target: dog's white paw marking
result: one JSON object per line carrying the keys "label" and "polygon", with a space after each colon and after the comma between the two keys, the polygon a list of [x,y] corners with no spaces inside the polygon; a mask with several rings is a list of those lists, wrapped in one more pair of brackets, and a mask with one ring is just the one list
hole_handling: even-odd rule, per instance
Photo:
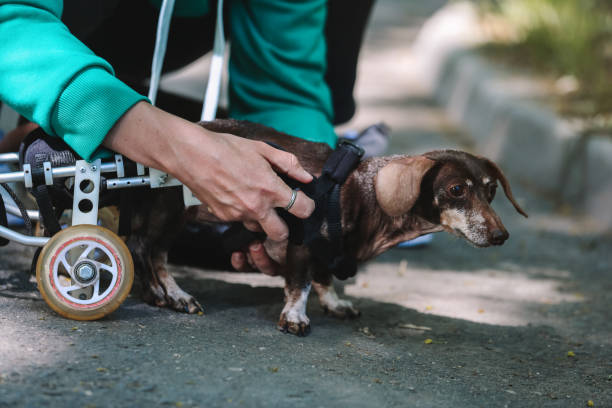
{"label": "dog's white paw marking", "polygon": [[320,303],[325,311],[336,317],[343,318],[349,317],[350,318],[359,316],[360,314],[359,310],[353,305],[351,301],[339,298],[333,286],[327,286],[315,283],[314,284],[315,289],[319,297]]}
{"label": "dog's white paw marking", "polygon": [[309,283],[304,289],[291,291],[286,289],[286,303],[281,314],[278,325],[279,330],[302,336],[307,335],[310,330],[310,321],[306,313],[307,300],[312,286]]}

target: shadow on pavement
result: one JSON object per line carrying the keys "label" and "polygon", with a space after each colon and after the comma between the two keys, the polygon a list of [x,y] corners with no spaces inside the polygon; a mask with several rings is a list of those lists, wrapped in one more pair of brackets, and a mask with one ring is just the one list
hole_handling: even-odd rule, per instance
{"label": "shadow on pavement", "polygon": [[[208,280],[204,271],[200,277],[183,279],[183,283],[201,300],[209,312],[204,316],[191,316],[147,306],[131,298],[112,317],[94,322],[76,322],[63,319],[31,302],[19,301],[21,319],[4,320],[3,350],[11,357],[0,364],[0,406],[72,406],[76,404],[102,406],[141,406],[148,404],[175,406],[281,406],[290,402],[296,406],[493,406],[518,405],[528,407],[582,405],[586,399],[605,400],[608,381],[606,368],[598,363],[606,358],[605,350],[591,342],[571,342],[550,326],[532,325],[517,327],[484,324],[425,313],[393,304],[362,298],[352,298],[364,313],[360,319],[341,321],[324,315],[313,300],[308,304],[314,331],[306,339],[282,334],[274,328],[281,307],[282,292],[280,288],[259,287]],[[6,309],[7,303],[0,300],[0,310]],[[575,357],[567,357],[571,348]]]}

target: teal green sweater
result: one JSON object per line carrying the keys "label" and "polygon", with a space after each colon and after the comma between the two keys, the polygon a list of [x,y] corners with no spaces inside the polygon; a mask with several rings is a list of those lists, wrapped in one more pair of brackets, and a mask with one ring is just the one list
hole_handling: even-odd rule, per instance
{"label": "teal green sweater", "polygon": [[[61,137],[82,157],[89,159],[96,153],[105,136],[117,120],[136,103],[146,99],[116,78],[110,64],[94,54],[70,33],[60,20],[63,5],[61,0],[0,0],[0,99],[29,119],[39,124],[47,133]],[[326,13],[325,0],[294,1],[288,0],[232,0],[229,4],[232,47],[230,61],[230,116],[264,124],[305,139],[325,142],[334,147],[336,139],[331,123],[333,115],[329,90],[324,80],[325,66],[325,44],[323,30]],[[196,15],[207,9],[206,0],[177,0],[175,14]]]}

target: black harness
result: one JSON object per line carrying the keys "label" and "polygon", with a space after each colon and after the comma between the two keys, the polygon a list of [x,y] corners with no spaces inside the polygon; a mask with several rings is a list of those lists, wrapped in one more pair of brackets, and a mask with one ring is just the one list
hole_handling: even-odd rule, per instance
{"label": "black harness", "polygon": [[[362,148],[349,142],[343,141],[330,155],[324,165],[321,176],[314,179],[310,184],[303,184],[284,176],[281,178],[292,188],[298,188],[315,202],[315,209],[309,218],[302,220],[282,209],[276,209],[282,219],[287,223],[290,232],[289,241],[294,244],[299,245],[303,244],[308,246],[312,257],[320,264],[326,267],[339,279],[343,280],[355,275],[357,269],[356,260],[345,255],[343,249],[343,237],[341,221],[341,210],[340,195],[341,187],[349,176],[359,163],[364,153]],[[223,236],[224,249],[229,252],[240,251],[252,241],[265,239],[265,233],[257,233],[246,230],[241,223],[233,223]],[[327,227],[327,237],[321,235],[321,229],[325,222]]]}

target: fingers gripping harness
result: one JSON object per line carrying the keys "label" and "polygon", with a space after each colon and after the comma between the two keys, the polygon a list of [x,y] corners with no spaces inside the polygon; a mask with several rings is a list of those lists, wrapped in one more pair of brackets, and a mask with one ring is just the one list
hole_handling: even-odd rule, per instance
{"label": "fingers gripping harness", "polygon": [[[341,222],[341,216],[340,195],[341,187],[352,172],[356,168],[364,154],[364,150],[360,147],[349,142],[342,142],[331,154],[325,163],[320,177],[307,184],[299,183],[285,176],[280,178],[296,192],[298,188],[315,201],[316,206],[314,211],[308,219],[302,220],[289,213],[284,209],[278,209],[279,214],[288,225],[290,232],[289,241],[297,245],[306,244],[310,249],[313,257],[328,268],[338,279],[345,279],[355,275],[357,268],[356,261],[345,256],[343,252],[343,238]],[[252,241],[265,239],[265,233],[248,231],[239,223],[234,223],[224,234],[223,243],[227,253],[241,250]],[[323,223],[327,223],[327,238],[321,234]],[[281,149],[280,147],[270,143],[274,147]]]}

